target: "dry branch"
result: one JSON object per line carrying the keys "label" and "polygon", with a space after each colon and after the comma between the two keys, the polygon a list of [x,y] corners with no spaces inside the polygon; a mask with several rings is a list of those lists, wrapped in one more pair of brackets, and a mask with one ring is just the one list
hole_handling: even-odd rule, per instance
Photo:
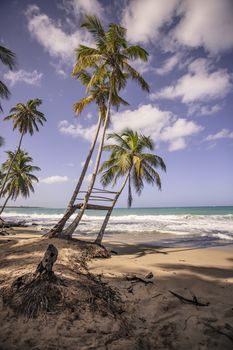
{"label": "dry branch", "polygon": [[204,307],[205,306],[209,306],[210,303],[209,302],[205,303],[202,303],[198,301],[195,295],[194,294],[193,299],[189,299],[182,296],[174,292],[169,290],[170,293],[181,301],[183,302],[190,303],[196,306],[200,306]]}

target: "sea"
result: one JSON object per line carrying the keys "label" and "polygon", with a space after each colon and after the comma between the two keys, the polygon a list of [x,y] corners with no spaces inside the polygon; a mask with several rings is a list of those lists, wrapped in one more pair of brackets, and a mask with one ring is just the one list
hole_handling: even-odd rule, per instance
{"label": "sea", "polygon": [[[105,234],[105,240],[133,243],[142,243],[169,247],[183,245],[192,247],[195,246],[211,246],[229,244],[233,243],[233,206],[207,206],[205,207],[190,207],[148,208],[118,208],[114,209]],[[64,208],[20,207],[11,208],[7,207],[4,212],[3,218],[12,221],[25,221],[27,225],[33,225],[38,234],[44,233],[56,223],[62,216],[65,210]],[[76,236],[86,236],[91,238],[96,236],[104,219],[105,211],[92,210],[88,210],[84,215],[80,225],[75,233]],[[71,218],[73,220],[74,214]]]}

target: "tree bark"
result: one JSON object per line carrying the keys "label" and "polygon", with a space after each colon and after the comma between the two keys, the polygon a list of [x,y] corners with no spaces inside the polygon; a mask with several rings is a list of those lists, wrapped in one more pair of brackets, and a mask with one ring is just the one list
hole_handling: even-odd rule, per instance
{"label": "tree bark", "polygon": [[95,165],[90,184],[89,185],[87,192],[84,199],[83,205],[79,213],[71,224],[63,231],[64,235],[67,239],[70,239],[75,230],[79,224],[85,211],[94,185],[99,167],[99,165],[101,158],[105,138],[106,130],[108,125],[110,114],[111,103],[112,93],[112,88],[110,83],[109,95],[107,107],[106,115],[104,123],[102,136],[98,151],[98,152]]}
{"label": "tree bark", "polygon": [[35,272],[35,273],[40,275],[43,274],[48,274],[52,272],[53,264],[56,262],[58,254],[58,250],[57,249],[54,245],[50,244],[49,245],[46,251],[45,252],[44,256],[40,263],[39,263]]}
{"label": "tree bark", "polygon": [[87,157],[81,173],[79,179],[72,196],[68,205],[66,211],[63,216],[55,226],[49,231],[47,235],[51,238],[52,237],[59,236],[63,229],[67,221],[77,208],[74,207],[74,203],[76,199],[81,187],[88,168],[94,149],[96,144],[100,129],[102,119],[101,117],[101,113],[99,110],[99,114],[97,127],[95,136],[91,146]]}
{"label": "tree bark", "polygon": [[113,202],[111,207],[108,211],[106,215],[103,223],[97,237],[95,241],[96,244],[101,245],[102,241],[105,231],[106,228],[111,215],[117,201],[123,190],[124,189],[127,182],[128,181],[130,172],[129,172],[124,181],[122,186],[120,190],[116,195]]}

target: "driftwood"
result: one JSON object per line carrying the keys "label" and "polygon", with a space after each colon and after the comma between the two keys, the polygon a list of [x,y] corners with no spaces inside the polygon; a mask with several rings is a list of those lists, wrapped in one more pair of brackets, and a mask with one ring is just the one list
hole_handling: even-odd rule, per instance
{"label": "driftwood", "polygon": [[153,284],[153,281],[148,281],[136,276],[136,275],[132,276],[126,276],[127,281],[129,281],[133,283],[135,283],[140,282],[145,284],[145,285],[149,284]]}
{"label": "driftwood", "polygon": [[209,306],[210,303],[209,302],[205,303],[202,303],[198,301],[196,296],[194,294],[193,299],[189,299],[182,296],[174,292],[169,290],[170,293],[181,301],[183,302],[190,303],[196,306],[200,306],[204,307],[205,306]]}
{"label": "driftwood", "polygon": [[0,228],[5,228],[20,227],[27,227],[26,222],[24,221],[12,222],[14,221],[3,221],[1,218],[0,224]]}

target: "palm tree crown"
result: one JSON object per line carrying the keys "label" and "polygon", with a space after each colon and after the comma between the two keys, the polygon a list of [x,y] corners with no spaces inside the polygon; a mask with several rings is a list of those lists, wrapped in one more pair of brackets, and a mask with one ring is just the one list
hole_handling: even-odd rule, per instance
{"label": "palm tree crown", "polygon": [[[86,106],[93,102],[96,103],[101,114],[102,121],[104,121],[106,116],[106,110],[107,110],[106,106],[108,98],[109,90],[109,73],[107,73],[104,75],[89,88],[88,92],[88,96],[84,97],[74,104],[74,110],[77,115],[80,115]],[[76,76],[82,83],[86,87],[88,87],[92,78],[91,74],[85,70],[81,70]],[[115,92],[112,96],[112,105],[118,108],[120,104],[127,105],[129,103],[122,98]],[[99,70],[96,66],[95,71]]]}
{"label": "palm tree crown", "polygon": [[3,163],[2,168],[3,173],[8,171],[9,167],[13,158],[15,157],[15,159],[13,164],[11,168],[7,183],[4,190],[4,195],[10,195],[10,198],[15,200],[20,195],[26,198],[30,196],[30,192],[34,192],[33,182],[39,182],[38,178],[31,173],[41,170],[40,168],[31,164],[33,160],[26,151],[19,150],[17,153],[16,158],[15,156],[15,152],[9,151],[7,153],[9,158]]}
{"label": "palm tree crown", "polygon": [[159,175],[155,169],[160,168],[164,171],[166,171],[166,167],[162,158],[154,154],[145,152],[146,148],[151,151],[155,148],[151,138],[137,133],[137,132],[127,129],[121,134],[113,133],[108,135],[108,139],[115,140],[114,144],[104,146],[104,149],[111,152],[109,159],[103,163],[99,171],[103,173],[101,179],[101,183],[105,187],[111,183],[115,184],[118,179],[123,176],[128,176],[128,205],[131,206],[132,200],[131,183],[132,183],[137,193],[140,195],[144,186],[144,181],[152,185],[156,184],[159,189],[161,189],[161,181]]}
{"label": "palm tree crown", "polygon": [[98,69],[93,74],[87,86],[89,89],[102,76],[106,74],[106,72],[110,72],[111,90],[117,91],[124,87],[128,78],[135,80],[140,85],[143,90],[149,91],[149,86],[139,73],[128,63],[136,58],[147,62],[148,54],[144,49],[137,45],[129,46],[126,39],[126,29],[116,24],[110,24],[107,31],[105,31],[97,17],[93,16],[86,16],[85,20],[82,24],[82,27],[87,29],[93,36],[97,47],[94,48],[82,45],[76,50],[77,56],[77,61],[72,74],[77,77],[83,69],[92,68],[98,65]]}
{"label": "palm tree crown", "polygon": [[[0,61],[10,69],[12,70],[15,66],[16,62],[15,54],[8,49],[2,46],[0,46]],[[0,97],[3,98],[8,99],[10,96],[10,92],[6,85],[1,81],[0,82]],[[1,104],[0,105],[0,111],[2,111],[3,110]]]}
{"label": "palm tree crown", "polygon": [[13,122],[13,130],[18,129],[21,134],[24,134],[30,132],[28,133],[33,136],[34,130],[39,131],[38,124],[37,126],[38,123],[42,125],[46,120],[43,113],[37,110],[37,108],[42,102],[43,101],[39,99],[35,99],[33,100],[29,100],[26,104],[20,103],[19,103],[14,107],[10,110],[10,115],[4,118],[4,120],[12,120]]}

